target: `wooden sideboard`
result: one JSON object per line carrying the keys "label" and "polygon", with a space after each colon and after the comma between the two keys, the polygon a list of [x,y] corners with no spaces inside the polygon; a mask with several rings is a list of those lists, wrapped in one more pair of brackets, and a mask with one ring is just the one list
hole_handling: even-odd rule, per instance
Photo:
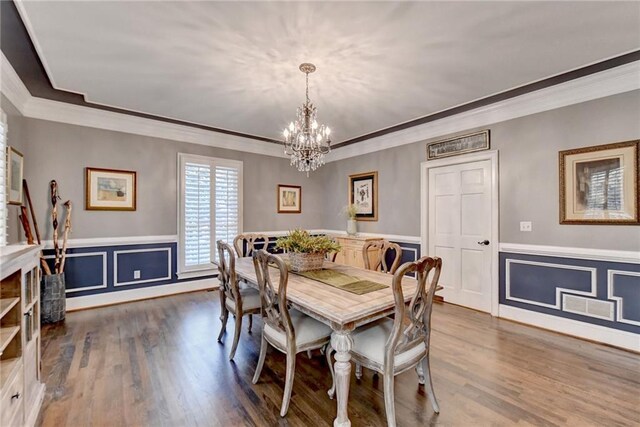
{"label": "wooden sideboard", "polygon": [[39,258],[41,247],[33,245],[17,245],[0,248],[0,264],[2,268],[0,275],[0,426],[31,426],[35,424],[44,395],[45,386],[41,383],[40,358],[41,345],[40,338],[40,277]]}
{"label": "wooden sideboard", "polygon": [[[364,268],[363,247],[366,242],[371,241],[376,241],[382,239],[375,237],[340,236],[331,236],[342,246],[342,250],[337,254],[335,262],[342,264],[360,268]],[[379,249],[370,249],[368,255],[370,260],[370,264],[374,264],[378,256]]]}

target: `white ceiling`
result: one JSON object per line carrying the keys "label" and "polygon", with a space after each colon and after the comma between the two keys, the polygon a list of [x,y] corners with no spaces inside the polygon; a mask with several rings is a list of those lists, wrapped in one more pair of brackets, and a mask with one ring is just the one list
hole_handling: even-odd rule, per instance
{"label": "white ceiling", "polygon": [[297,70],[300,62],[314,62],[319,70],[310,76],[310,96],[319,109],[319,120],[332,128],[335,143],[640,48],[640,2],[377,2],[163,2],[27,1],[18,5],[55,88],[84,93],[88,101],[266,137],[279,138],[281,129],[295,116],[295,110],[304,99],[304,75]]}

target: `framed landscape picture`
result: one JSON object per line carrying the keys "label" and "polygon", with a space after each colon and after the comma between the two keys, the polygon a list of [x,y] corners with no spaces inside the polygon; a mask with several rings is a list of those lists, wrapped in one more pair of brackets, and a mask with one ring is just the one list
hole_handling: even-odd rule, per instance
{"label": "framed landscape picture", "polygon": [[624,142],[563,151],[559,153],[560,200],[560,224],[638,224],[638,187],[639,183],[638,160],[638,151],[639,141]]}
{"label": "framed landscape picture", "polygon": [[378,221],[378,190],[377,181],[378,175],[377,171],[369,172],[351,175],[349,177],[349,204],[354,204],[356,207],[356,220],[363,221]]}
{"label": "framed landscape picture", "polygon": [[301,213],[301,186],[279,184],[277,190],[277,203],[278,213]]}
{"label": "framed landscape picture", "polygon": [[22,185],[24,169],[24,157],[19,151],[14,148],[9,146],[7,149],[7,190],[8,194],[7,203],[15,205],[21,205],[23,197],[23,185]]}
{"label": "framed landscape picture", "polygon": [[136,171],[131,171],[95,168],[86,168],[85,185],[86,194],[85,201],[85,209],[91,210],[136,211],[136,192]]}

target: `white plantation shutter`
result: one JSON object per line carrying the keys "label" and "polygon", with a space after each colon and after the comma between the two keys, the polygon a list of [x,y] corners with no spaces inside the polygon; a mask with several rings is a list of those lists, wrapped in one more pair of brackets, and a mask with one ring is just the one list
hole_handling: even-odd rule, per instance
{"label": "white plantation shutter", "polygon": [[216,240],[222,240],[231,244],[237,234],[239,234],[239,171],[238,167],[221,166],[216,166],[215,171],[215,232]]}
{"label": "white plantation shutter", "polygon": [[211,262],[211,167],[207,165],[191,163],[186,163],[184,169],[184,205],[184,259],[186,267],[206,265]]}
{"label": "white plantation shutter", "polygon": [[204,274],[211,274],[217,257],[216,241],[221,240],[232,244],[234,237],[242,231],[242,162],[194,155],[179,154],[179,174],[178,178],[180,183],[179,208],[179,275],[186,272],[190,275],[200,272]]}
{"label": "white plantation shutter", "polygon": [[7,243],[7,228],[8,224],[7,215],[7,160],[6,158],[7,122],[5,113],[0,110],[0,246],[5,246]]}

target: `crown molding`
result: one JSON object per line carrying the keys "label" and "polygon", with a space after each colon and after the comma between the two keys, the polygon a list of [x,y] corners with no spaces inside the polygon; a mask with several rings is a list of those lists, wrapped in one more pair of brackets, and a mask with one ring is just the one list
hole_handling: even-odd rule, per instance
{"label": "crown molding", "polygon": [[0,66],[1,76],[1,91],[21,113],[25,117],[94,128],[159,138],[257,154],[285,158],[282,145],[263,142],[241,137],[150,119],[46,99],[35,97],[31,95],[3,53]]}
{"label": "crown molding", "polygon": [[[358,144],[349,145],[335,149],[325,157],[327,163],[349,158],[456,133],[505,121],[635,90],[640,90],[640,61],[630,63],[563,83],[431,122],[373,138]],[[20,112],[26,117],[172,140],[277,157],[285,158],[282,146],[171,123],[34,97],[29,92],[5,56],[1,53],[1,90]]]}
{"label": "crown molding", "polygon": [[337,148],[326,156],[327,163],[362,155],[460,132],[534,114],[640,89],[640,62],[634,62],[529,93],[438,120],[366,140],[360,143]]}
{"label": "crown molding", "polygon": [[0,50],[0,90],[15,107],[24,115],[23,112],[27,103],[32,96],[7,59],[4,54]]}

